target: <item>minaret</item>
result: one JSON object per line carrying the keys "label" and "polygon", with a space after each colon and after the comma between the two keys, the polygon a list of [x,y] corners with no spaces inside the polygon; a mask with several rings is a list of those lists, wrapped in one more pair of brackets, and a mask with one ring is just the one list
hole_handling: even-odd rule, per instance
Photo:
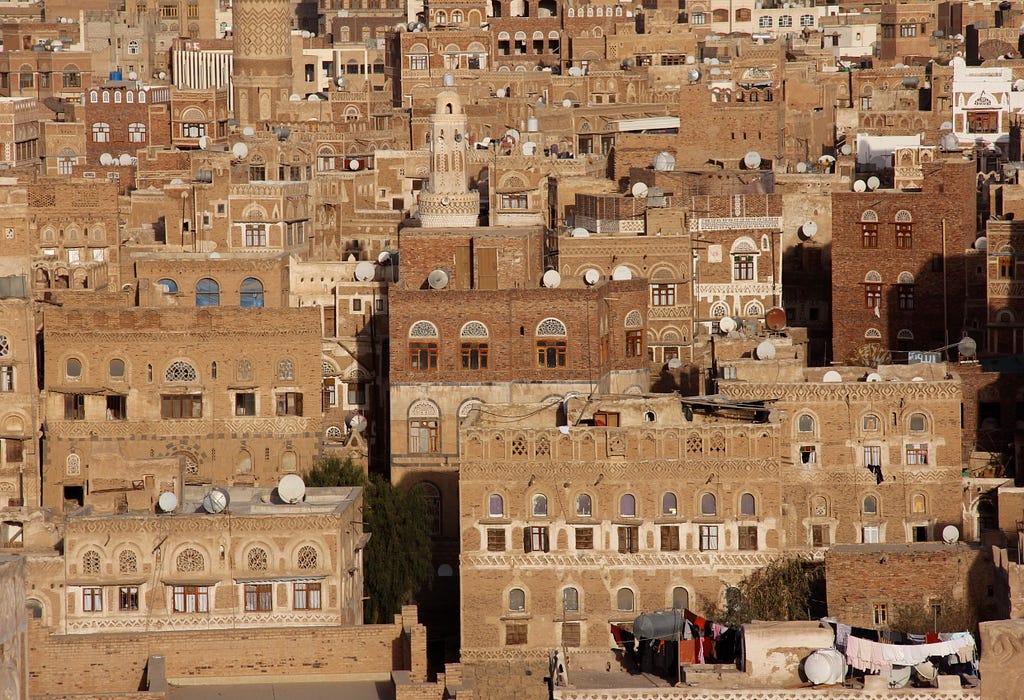
{"label": "minaret", "polygon": [[461,228],[477,226],[480,206],[478,191],[469,191],[466,164],[466,155],[469,145],[466,137],[467,119],[463,111],[459,95],[452,91],[443,91],[438,95],[435,112],[430,118],[430,136],[431,162],[429,182],[419,199],[419,209],[422,226],[432,228]]}
{"label": "minaret", "polygon": [[232,11],[234,44],[233,81],[235,117],[243,127],[276,120],[278,103],[289,100],[291,87],[291,28],[293,19],[290,0],[235,0]]}

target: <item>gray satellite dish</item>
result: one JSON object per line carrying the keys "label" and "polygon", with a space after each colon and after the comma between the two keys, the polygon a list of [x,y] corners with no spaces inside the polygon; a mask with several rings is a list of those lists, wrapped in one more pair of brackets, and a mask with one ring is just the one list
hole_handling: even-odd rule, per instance
{"label": "gray satellite dish", "polygon": [[574,77],[579,77],[583,76],[583,70],[579,67],[573,66],[568,69],[568,75]]}
{"label": "gray satellite dish", "polygon": [[199,137],[198,142],[199,148],[204,150],[208,148],[211,142],[210,136],[204,135]]}
{"label": "gray satellite dish", "polygon": [[802,174],[807,172],[807,164],[804,162],[798,162],[796,166],[796,168],[797,172]]}
{"label": "gray satellite dish", "polygon": [[589,232],[586,228],[580,227],[576,227],[571,231],[570,236],[573,237],[589,237]]}
{"label": "gray satellite dish", "polygon": [[102,153],[99,158],[100,165],[110,165],[115,161],[112,155],[108,153]]}
{"label": "gray satellite dish", "polygon": [[751,151],[744,155],[743,162],[747,169],[758,169],[762,161],[760,154],[755,151]]}
{"label": "gray satellite dish", "polygon": [[335,83],[338,88],[343,87],[347,85],[348,80],[344,77],[339,76],[335,79]]}
{"label": "gray satellite dish", "polygon": [[953,124],[949,121],[944,121],[940,127],[939,131],[953,131]]}
{"label": "gray satellite dish", "polygon": [[437,290],[445,288],[449,281],[449,276],[443,269],[434,269],[428,276],[428,285],[433,289]]}
{"label": "gray satellite dish", "polygon": [[597,270],[592,268],[587,270],[583,275],[584,281],[587,285],[592,286],[596,284],[600,279],[600,272]]}
{"label": "gray satellite dish", "polygon": [[942,531],[942,537],[944,542],[948,544],[954,544],[959,540],[960,534],[958,528],[954,525],[946,525]]}
{"label": "gray satellite dish", "polygon": [[974,243],[974,248],[980,251],[986,251],[988,246],[988,241],[986,236],[981,236],[976,239]]}
{"label": "gray satellite dish", "polygon": [[975,340],[969,336],[965,336],[957,345],[958,354],[962,357],[974,357],[977,351],[977,344]]}
{"label": "gray satellite dish", "polygon": [[844,143],[840,150],[841,154],[847,156],[852,154],[852,147],[848,144]]}
{"label": "gray satellite dish", "polygon": [[303,498],[305,494],[305,485],[303,479],[297,474],[285,474],[279,481],[277,488],[279,498],[286,503],[294,504],[300,502]]}
{"label": "gray satellite dish", "polygon": [[864,192],[867,188],[865,181],[859,179],[854,182],[853,187],[854,191],[860,193]]}
{"label": "gray satellite dish", "polygon": [[867,187],[870,191],[874,191],[876,189],[880,186],[880,179],[876,176],[872,176],[868,178],[866,183]]}
{"label": "gray satellite dish", "polygon": [[817,234],[818,230],[818,226],[816,222],[812,220],[807,220],[801,227],[801,232],[804,237],[809,238],[813,238]]}
{"label": "gray satellite dish", "polygon": [[940,146],[943,151],[948,152],[959,150],[959,140],[955,134],[951,133],[946,133],[941,136],[940,141]]}
{"label": "gray satellite dish", "polygon": [[555,270],[548,270],[543,274],[542,281],[542,285],[547,288],[557,288],[561,283],[561,275]]}
{"label": "gray satellite dish", "polygon": [[390,251],[385,250],[380,253],[377,258],[378,264],[385,265],[391,263],[391,255]]}
{"label": "gray satellite dish", "polygon": [[227,491],[219,487],[215,487],[207,493],[202,502],[203,509],[208,513],[214,514],[222,512],[230,505],[230,497]]}
{"label": "gray satellite dish", "polygon": [[298,94],[294,93],[290,95],[290,101],[295,102],[301,101],[302,97]]}
{"label": "gray satellite dish", "polygon": [[505,88],[498,88],[496,91],[496,97],[500,98],[504,98],[505,97],[507,93]]}
{"label": "gray satellite dish", "polygon": [[770,340],[766,340],[759,343],[755,349],[755,355],[758,360],[773,360],[776,356],[776,349],[774,344]]}
{"label": "gray satellite dish", "polygon": [[701,71],[695,68],[688,69],[687,75],[688,79],[692,82],[697,82],[701,77]]}
{"label": "gray satellite dish", "polygon": [[354,272],[356,280],[363,282],[373,281],[375,275],[375,268],[372,262],[366,261],[362,261],[357,264]]}
{"label": "gray satellite dish", "polygon": [[662,151],[656,155],[653,161],[653,168],[657,171],[673,171],[675,168],[676,159],[670,152]]}
{"label": "gray satellite dish", "polygon": [[354,432],[359,433],[363,432],[367,426],[367,419],[361,414],[354,414],[349,421],[349,426]]}
{"label": "gray satellite dish", "polygon": [[631,190],[631,194],[636,198],[643,198],[647,197],[648,193],[648,187],[645,183],[641,182],[637,182],[632,185]]}
{"label": "gray satellite dish", "polygon": [[255,133],[255,128],[251,126],[243,127],[242,132],[244,136],[253,136]]}
{"label": "gray satellite dish", "polygon": [[617,281],[632,280],[632,273],[630,269],[624,265],[620,265],[615,267],[612,273],[612,279]]}
{"label": "gray satellite dish", "polygon": [[132,165],[132,161],[133,157],[129,154],[125,153],[120,155],[116,162],[123,166],[128,166]]}
{"label": "gray satellite dish", "polygon": [[178,500],[176,495],[172,492],[162,492],[158,499],[158,505],[161,511],[165,513],[169,513],[174,512],[178,505]]}
{"label": "gray satellite dish", "polygon": [[726,316],[718,320],[719,330],[723,333],[729,333],[737,329],[737,323],[733,318]]}
{"label": "gray satellite dish", "polygon": [[232,147],[232,153],[235,159],[241,160],[247,157],[249,151],[248,147],[245,143],[241,142],[236,142]]}

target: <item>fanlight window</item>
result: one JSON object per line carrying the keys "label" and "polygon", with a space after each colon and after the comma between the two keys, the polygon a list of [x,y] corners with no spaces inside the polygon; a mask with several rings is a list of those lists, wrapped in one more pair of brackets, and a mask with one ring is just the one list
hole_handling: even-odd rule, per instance
{"label": "fanlight window", "polygon": [[436,326],[432,323],[428,321],[417,321],[412,327],[409,333],[410,337],[425,337],[434,338],[438,337],[438,332]]}
{"label": "fanlight window", "polygon": [[135,573],[137,570],[137,556],[133,550],[124,550],[119,555],[119,569],[120,573]]}
{"label": "fanlight window", "polygon": [[94,550],[90,550],[85,553],[83,557],[83,572],[86,574],[100,574],[100,554]]}
{"label": "fanlight window", "polygon": [[204,570],[205,564],[203,555],[196,548],[187,548],[178,554],[176,561],[177,572],[200,572]]}
{"label": "fanlight window", "polygon": [[318,565],[318,554],[316,549],[312,546],[307,545],[300,548],[297,557],[297,564],[299,569],[306,570],[316,569]]}
{"label": "fanlight window", "polygon": [[547,318],[538,324],[536,332],[536,336],[564,336],[568,334],[564,323],[557,319],[553,318]]}
{"label": "fanlight window", "polygon": [[268,554],[266,550],[260,547],[254,547],[248,551],[247,559],[248,569],[256,571],[266,571],[268,567]]}
{"label": "fanlight window", "polygon": [[165,380],[168,382],[192,382],[197,381],[197,374],[194,368],[188,362],[180,361],[175,361],[167,369],[165,373]]}

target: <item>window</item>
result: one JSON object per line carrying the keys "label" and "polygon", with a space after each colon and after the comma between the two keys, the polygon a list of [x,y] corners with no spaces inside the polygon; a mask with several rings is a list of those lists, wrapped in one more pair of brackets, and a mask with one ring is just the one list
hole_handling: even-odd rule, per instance
{"label": "window", "polygon": [[702,525],[699,527],[700,545],[700,551],[713,551],[718,549],[718,525]]}
{"label": "window", "polygon": [[968,129],[968,133],[996,133],[999,129],[999,112],[995,111],[970,111],[967,113]]}
{"label": "window", "polygon": [[15,390],[14,377],[14,367],[9,365],[2,365],[0,368],[0,392],[12,392]]}
{"label": "window", "polygon": [[202,395],[161,395],[161,417],[165,419],[177,419],[202,418]]}
{"label": "window", "polygon": [[562,645],[565,647],[579,647],[581,644],[581,626],[579,622],[565,622],[561,624],[562,635]]}
{"label": "window", "polygon": [[63,76],[63,86],[66,88],[74,87],[81,88],[81,74],[78,72],[65,72]]}
{"label": "window", "polygon": [[240,392],[235,394],[235,416],[256,416],[256,394],[253,392]]}
{"label": "window", "polygon": [[866,221],[862,220],[861,224],[862,232],[862,248],[878,248],[878,226],[877,221]]}
{"label": "window", "polygon": [[136,586],[121,586],[119,589],[119,611],[139,611],[139,588]]}
{"label": "window", "polygon": [[689,594],[687,589],[680,586],[672,588],[672,608],[676,610],[683,610],[688,608],[689,598]]}
{"label": "window", "polygon": [[997,259],[998,263],[998,277],[1002,279],[1015,279],[1015,260],[1011,253],[1001,253]]}
{"label": "window", "polygon": [[411,55],[409,58],[409,66],[411,70],[426,70],[429,68],[427,55]]}
{"label": "window", "polygon": [[508,599],[508,610],[511,612],[525,612],[526,608],[525,592],[521,589],[516,588],[509,590]]}
{"label": "window", "polygon": [[287,415],[296,416],[303,416],[303,394],[296,392],[285,392],[276,395],[276,415],[281,416]]}
{"label": "window", "polygon": [[881,466],[881,446],[871,445],[863,446],[864,466]]}
{"label": "window", "polygon": [[207,586],[173,586],[173,612],[180,613],[208,612],[209,595]]}
{"label": "window", "polygon": [[639,549],[639,528],[636,526],[621,526],[617,528],[618,532],[618,551],[621,553],[636,553]]}
{"label": "window", "polygon": [[366,391],[365,384],[354,381],[347,384],[347,403],[350,405],[362,405],[366,403]]}
{"label": "window", "polygon": [[177,283],[173,280],[168,278],[160,279],[157,284],[161,286],[164,293],[175,294],[179,292]]}
{"label": "window", "polygon": [[800,15],[800,27],[813,27],[815,23],[813,15],[808,14]]}
{"label": "window", "polygon": [[136,143],[144,143],[146,140],[146,125],[143,123],[130,123],[128,127],[129,138],[129,142]]}
{"label": "window", "polygon": [[756,504],[754,495],[749,493],[743,493],[740,498],[740,514],[744,516],[754,516],[756,513]]}
{"label": "window", "polygon": [[912,249],[913,245],[913,224],[909,221],[902,222],[898,220],[895,225],[896,235],[896,244],[897,248],[906,249]]}
{"label": "window", "polygon": [[524,622],[511,622],[506,624],[506,645],[523,645],[527,644],[528,625]]}
{"label": "window", "polygon": [[882,285],[877,283],[864,283],[865,297],[865,308],[871,309],[880,308],[881,306],[882,292]]}
{"label": "window", "polygon": [[128,42],[127,46],[127,50],[129,55],[138,55],[140,52],[140,46],[137,40],[132,39]]}
{"label": "window", "polygon": [[715,495],[711,493],[705,493],[701,496],[700,507],[701,516],[714,516],[717,512],[717,503]]}
{"label": "window", "polygon": [[812,416],[805,414],[801,414],[798,419],[797,426],[798,432],[805,433],[813,433],[815,429],[815,424],[814,419]]}
{"label": "window", "polygon": [[123,360],[114,358],[108,363],[108,373],[111,378],[117,380],[123,379],[125,375],[125,364]]}
{"label": "window", "polygon": [[872,495],[867,495],[863,501],[863,513],[866,515],[877,515],[878,511],[878,502],[876,497]]}
{"label": "window", "polygon": [[410,419],[409,424],[409,452],[416,453],[439,453],[439,423],[437,419]]}
{"label": "window", "polygon": [[617,591],[616,598],[616,609],[621,612],[632,612],[634,609],[634,594],[632,590],[628,588],[621,588]]}
{"label": "window", "polygon": [[922,514],[926,513],[926,499],[923,493],[913,494],[911,501],[911,512],[915,514]]}
{"label": "window", "polygon": [[744,551],[756,551],[758,548],[758,534],[757,527],[753,525],[747,525],[737,527],[738,539],[738,549]]}
{"label": "window", "polygon": [[619,503],[619,515],[626,517],[636,517],[636,500],[634,495],[628,493],[621,495]]}
{"label": "window", "polygon": [[488,501],[488,513],[489,517],[503,517],[504,513],[503,508],[503,499],[501,495],[495,494],[490,494]]}
{"label": "window", "polygon": [[548,514],[548,506],[547,497],[543,494],[537,494],[532,497],[531,509],[532,515],[536,517],[546,517]]}
{"label": "window", "polygon": [[898,306],[899,310],[914,310],[914,284],[897,284]]}
{"label": "window", "polygon": [[755,269],[754,256],[750,255],[733,255],[733,281],[747,281],[755,279]]}
{"label": "window", "polygon": [[252,278],[246,278],[242,283],[240,289],[240,306],[244,308],[264,307],[264,289],[263,285],[258,279]]}
{"label": "window", "polygon": [[917,32],[917,24],[900,24],[900,36],[905,38],[908,37],[912,37],[916,36]]}
{"label": "window", "polygon": [[679,551],[680,547],[679,527],[675,525],[664,525],[660,527],[660,549],[663,551]]}
{"label": "window", "polygon": [[876,602],[872,604],[873,616],[873,621],[875,626],[883,626],[888,624],[888,604],[886,603]]}
{"label": "window", "polygon": [[862,421],[862,427],[864,432],[877,432],[880,428],[880,420],[877,415],[870,414],[865,416]]}
{"label": "window", "polygon": [[804,445],[800,447],[800,460],[801,464],[810,465],[817,463],[816,450],[816,446],[812,445]]}
{"label": "window", "polygon": [[781,28],[789,28],[793,26],[793,17],[789,15],[784,15],[779,17],[779,21],[778,26]]}
{"label": "window", "polygon": [[575,511],[577,516],[582,517],[590,517],[592,514],[592,497],[588,494],[579,494],[576,498],[576,506]]}
{"label": "window", "polygon": [[651,294],[652,306],[674,306],[676,302],[676,288],[675,284],[651,284]]}
{"label": "window", "polygon": [[773,19],[771,16],[763,15],[758,19],[758,27],[764,29],[773,27]]}
{"label": "window", "polygon": [[528,209],[528,194],[500,194],[500,208],[505,209]]}
{"label": "window", "polygon": [[506,550],[506,533],[504,528],[488,528],[486,533],[487,537],[487,551],[496,552],[502,552]]}
{"label": "window", "polygon": [[67,360],[65,367],[65,372],[66,378],[74,380],[75,379],[80,379],[82,375],[82,365],[81,361],[75,358],[71,358]]}
{"label": "window", "polygon": [[643,331],[639,330],[627,330],[625,334],[626,336],[626,357],[637,357],[643,355]]}
{"label": "window", "polygon": [[828,525],[811,525],[811,534],[812,546],[817,548],[830,546],[830,534]]}
{"label": "window", "polygon": [[208,278],[203,278],[198,281],[196,285],[196,307],[219,306],[220,299],[219,285],[215,280]]}
{"label": "window", "polygon": [[542,552],[549,552],[548,528],[545,526],[531,526],[524,529],[524,550],[527,552],[541,551]]}
{"label": "window", "polygon": [[244,223],[244,245],[248,247],[263,247],[267,246],[267,241],[268,225],[263,223]]}
{"label": "window", "polygon": [[244,589],[245,601],[245,612],[268,612],[273,610],[273,597],[272,584],[266,583],[250,583],[245,585]]}
{"label": "window", "polygon": [[197,374],[193,366],[187,362],[183,361],[175,361],[169,365],[165,373],[165,381],[170,383],[177,382],[193,382],[197,381]]}
{"label": "window", "polygon": [[536,343],[538,359],[538,366],[549,368],[565,367],[566,363],[566,342],[557,340],[538,340]]}
{"label": "window", "polygon": [[86,587],[82,589],[83,612],[99,612],[103,610],[103,599],[101,587]]}
{"label": "window", "polygon": [[918,413],[910,415],[909,424],[910,432],[925,432],[927,425],[927,420],[924,414]]}
{"label": "window", "polygon": [[906,465],[928,465],[928,448],[927,444],[915,443],[911,443],[906,446]]}
{"label": "window", "polygon": [[594,548],[593,532],[593,528],[587,527],[578,527],[574,529],[575,547],[578,550],[589,550]]}
{"label": "window", "polygon": [[106,420],[126,420],[126,395],[106,395]]}
{"label": "window", "polygon": [[182,123],[182,138],[193,138],[197,139],[206,135],[206,124],[194,122]]}
{"label": "window", "polygon": [[678,503],[676,495],[671,492],[665,492],[662,497],[662,515],[675,516],[678,512]]}
{"label": "window", "polygon": [[105,143],[110,141],[110,125],[107,123],[98,122],[93,124],[92,129],[93,140],[97,143]]}
{"label": "window", "polygon": [[298,610],[317,610],[321,609],[321,583],[317,582],[295,582],[293,589],[293,609]]}
{"label": "window", "polygon": [[78,394],[65,394],[64,399],[64,420],[85,420],[85,399],[84,395]]}
{"label": "window", "polygon": [[929,533],[929,526],[915,526],[912,531],[913,541],[916,542],[926,542],[930,540]]}
{"label": "window", "polygon": [[438,351],[438,344],[435,342],[410,342],[409,346],[410,368],[414,371],[433,371],[437,369]]}
{"label": "window", "polygon": [[461,355],[462,368],[471,370],[486,369],[488,360],[488,343],[484,342],[463,342],[460,349]]}
{"label": "window", "polygon": [[4,459],[5,463],[13,464],[22,462],[24,458],[24,442],[19,439],[7,438],[0,441],[4,447]]}

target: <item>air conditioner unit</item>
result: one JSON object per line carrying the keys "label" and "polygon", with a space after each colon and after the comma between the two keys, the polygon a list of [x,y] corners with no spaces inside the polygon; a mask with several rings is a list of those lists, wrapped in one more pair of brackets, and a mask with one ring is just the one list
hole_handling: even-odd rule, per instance
{"label": "air conditioner unit", "polygon": [[96,177],[96,173],[92,171],[87,171],[89,172],[83,172],[82,175],[84,178],[93,179]]}

